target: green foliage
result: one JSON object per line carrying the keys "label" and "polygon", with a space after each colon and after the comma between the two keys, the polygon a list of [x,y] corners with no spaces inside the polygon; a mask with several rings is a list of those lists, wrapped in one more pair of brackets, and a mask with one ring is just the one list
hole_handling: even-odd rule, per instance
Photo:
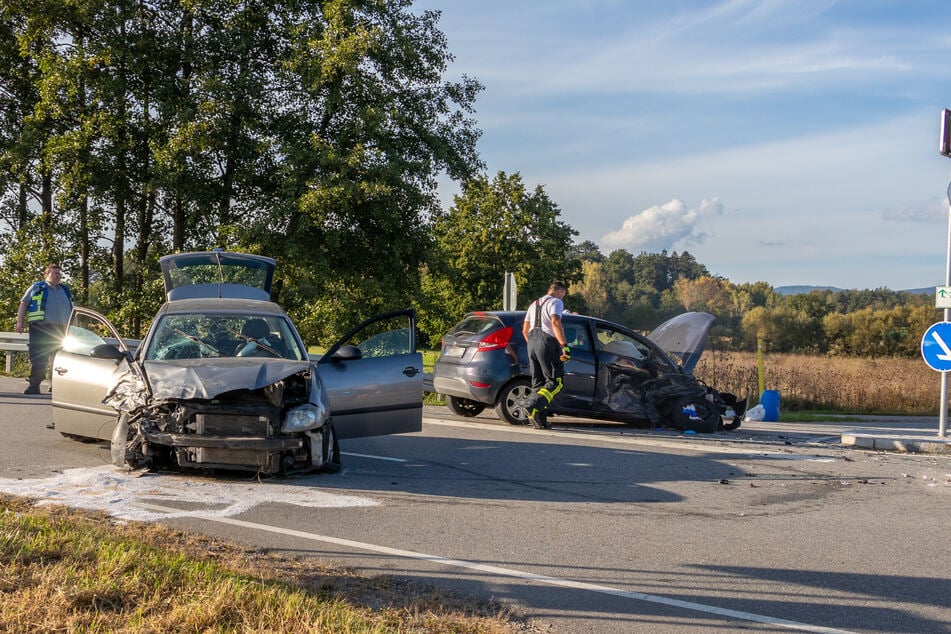
{"label": "green foliage", "polygon": [[[431,219],[439,213],[435,180],[441,172],[462,180],[482,168],[474,145],[480,133],[468,116],[481,85],[469,78],[448,82],[442,79],[451,58],[435,12],[412,13],[410,0],[233,3],[220,0],[157,0],[150,3],[37,0],[0,6],[0,157],[0,235],[14,251],[13,233],[30,227],[29,268],[41,268],[48,252],[58,250],[78,256],[64,267],[81,289],[81,297],[119,319],[120,326],[140,330],[161,299],[148,284],[158,276],[157,257],[165,252],[221,247],[268,254],[283,262],[276,285],[292,311],[305,312],[317,304],[339,306],[345,314],[367,316],[376,306],[404,307],[419,295],[419,269],[432,253]],[[314,328],[314,336],[339,330],[329,325]]]}
{"label": "green foliage", "polygon": [[[504,272],[514,273],[523,307],[558,277],[569,284],[566,306],[647,331],[683,309],[715,313],[718,342],[751,350],[763,336],[771,349],[836,354],[916,354],[921,331],[940,317],[926,296],[875,289],[781,296],[766,282],[736,285],[712,276],[689,252],[631,253],[618,249],[605,257],[593,242],[572,243],[577,231],[560,219],[560,210],[541,185],[529,190],[518,173],[486,176],[475,147],[480,133],[470,115],[481,86],[474,78],[443,79],[452,57],[435,12],[413,13],[411,0],[260,1],[198,0],[35,0],[0,4],[0,226],[1,302],[11,308],[49,260],[61,261],[78,303],[106,313],[127,336],[140,337],[163,297],[157,258],[168,252],[220,247],[271,256],[279,261],[273,295],[296,320],[309,343],[327,342],[374,313],[413,305],[418,310],[422,341],[431,345],[467,310],[501,308]],[[464,184],[448,211],[440,209],[435,182],[442,173]],[[12,329],[13,310],[2,319]]]}
{"label": "green foliage", "polygon": [[464,182],[462,194],[456,197],[450,210],[436,219],[433,230],[438,250],[428,269],[427,289],[432,293],[428,299],[431,309],[437,310],[441,317],[430,319],[424,331],[431,339],[439,337],[451,324],[469,310],[501,310],[505,272],[513,272],[518,288],[519,303],[524,305],[547,290],[552,280],[559,279],[569,283],[580,278],[581,264],[572,254],[572,237],[578,233],[559,219],[560,211],[541,186],[529,192],[518,173],[510,175],[500,172],[491,181],[483,175]]}

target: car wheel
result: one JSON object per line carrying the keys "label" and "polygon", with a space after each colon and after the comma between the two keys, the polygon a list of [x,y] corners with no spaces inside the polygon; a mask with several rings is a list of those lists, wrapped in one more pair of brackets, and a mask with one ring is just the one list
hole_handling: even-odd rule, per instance
{"label": "car wheel", "polygon": [[447,404],[451,412],[456,415],[466,417],[472,417],[476,416],[484,411],[485,405],[472,400],[450,396],[447,396]]}
{"label": "car wheel", "polygon": [[685,431],[693,431],[699,433],[711,433],[716,432],[721,423],[720,412],[716,406],[702,397],[686,396],[674,399],[670,411],[670,415],[676,427]]}
{"label": "car wheel", "polygon": [[500,394],[495,408],[498,417],[513,425],[523,425],[528,423],[528,410],[531,406],[533,401],[533,393],[528,379],[516,379],[504,387]]}
{"label": "car wheel", "polygon": [[332,423],[327,423],[322,435],[321,451],[322,453],[322,465],[319,471],[332,473],[337,472],[341,469],[341,464],[339,446],[334,427]]}

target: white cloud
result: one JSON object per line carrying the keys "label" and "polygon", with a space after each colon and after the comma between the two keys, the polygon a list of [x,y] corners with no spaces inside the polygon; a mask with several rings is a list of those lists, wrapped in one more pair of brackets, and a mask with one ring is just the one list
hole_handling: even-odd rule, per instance
{"label": "white cloud", "polygon": [[717,198],[709,200],[704,199],[697,208],[688,208],[684,202],[676,198],[662,205],[655,205],[625,220],[621,229],[606,234],[602,239],[602,243],[608,250],[625,249],[633,253],[644,251],[659,251],[672,248],[676,243],[698,243],[703,241],[705,234],[699,230],[699,225],[705,217],[722,214],[724,208]]}
{"label": "white cloud", "polygon": [[[931,3],[912,13],[895,3],[874,3],[861,9],[835,0],[708,0],[690,3],[658,3],[651,0],[561,0],[471,3],[460,0],[417,0],[443,9],[450,47],[458,56],[450,71],[484,79],[487,88],[476,103],[476,117],[484,133],[479,146],[488,171],[520,172],[526,182],[542,184],[581,239],[597,241],[604,250],[688,250],[713,272],[737,282],[764,280],[774,284],[814,283],[852,288],[910,288],[928,285],[936,273],[944,278],[947,208],[941,198],[948,181],[948,162],[937,154],[938,112],[946,106],[951,67],[940,62],[951,48],[945,25],[951,17],[951,3]],[[714,197],[727,203],[725,213],[706,216],[687,205]]]}

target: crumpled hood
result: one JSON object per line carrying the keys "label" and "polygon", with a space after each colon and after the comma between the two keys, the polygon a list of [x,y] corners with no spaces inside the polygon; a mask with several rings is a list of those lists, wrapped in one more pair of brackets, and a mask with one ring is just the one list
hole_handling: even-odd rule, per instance
{"label": "crumpled hood", "polygon": [[151,388],[153,398],[158,400],[179,399],[212,399],[222,393],[238,389],[256,390],[313,367],[309,362],[275,360],[250,362],[243,359],[228,360],[216,359],[196,360],[177,360],[173,363],[166,361],[145,361],[144,366]]}
{"label": "crumpled hood", "polygon": [[677,316],[665,322],[653,330],[647,337],[671,355],[680,360],[682,370],[686,373],[690,374],[704,351],[709,331],[715,318],[712,314],[701,312],[688,312]]}

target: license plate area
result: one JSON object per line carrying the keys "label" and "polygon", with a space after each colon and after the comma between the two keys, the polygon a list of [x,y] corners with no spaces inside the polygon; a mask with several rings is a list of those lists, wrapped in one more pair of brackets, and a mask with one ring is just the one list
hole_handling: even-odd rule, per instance
{"label": "license plate area", "polygon": [[461,346],[451,345],[447,345],[444,351],[443,355],[447,357],[458,358],[463,356],[467,348]]}

